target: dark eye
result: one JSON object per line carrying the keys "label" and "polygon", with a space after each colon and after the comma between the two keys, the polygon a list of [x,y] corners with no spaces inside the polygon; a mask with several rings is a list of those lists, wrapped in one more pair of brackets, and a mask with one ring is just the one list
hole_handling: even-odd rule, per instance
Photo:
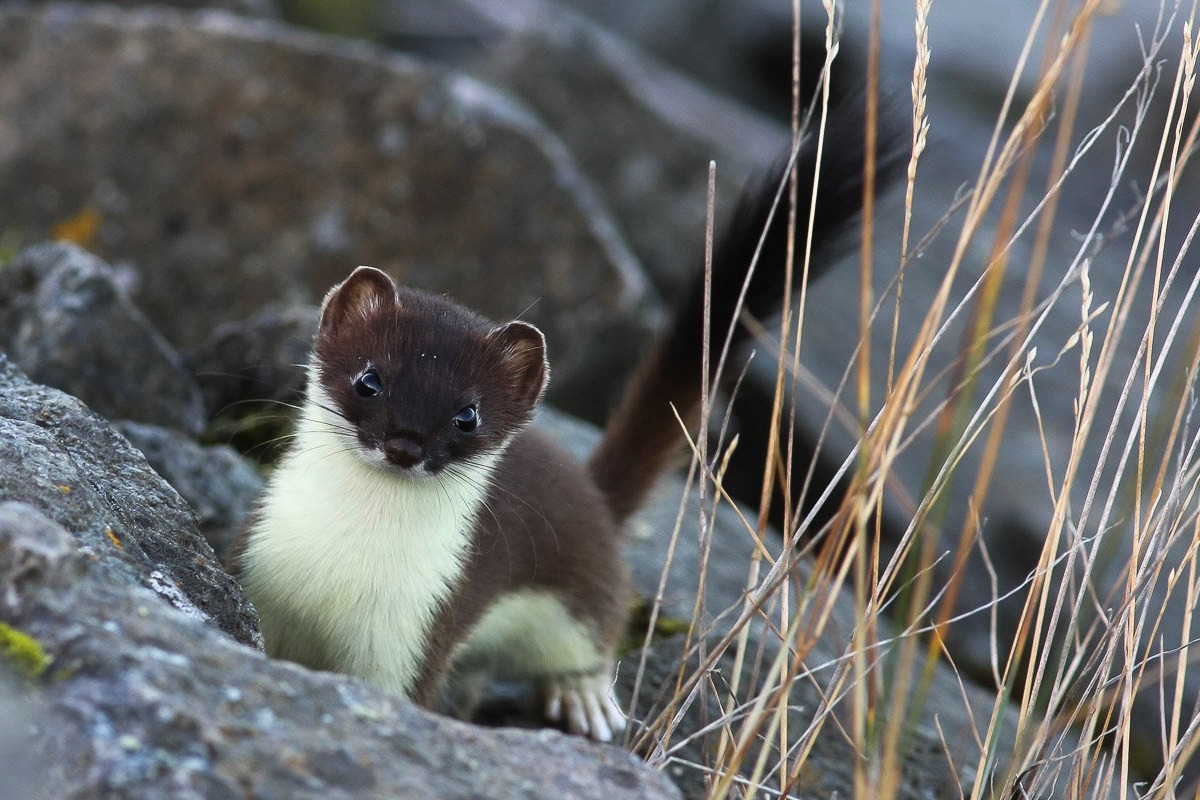
{"label": "dark eye", "polygon": [[453,418],[453,424],[461,431],[470,433],[476,429],[480,420],[476,405],[469,405],[460,410]]}
{"label": "dark eye", "polygon": [[362,397],[372,397],[377,396],[382,393],[382,382],[378,373],[373,369],[367,369],[354,380],[354,388],[357,394]]}

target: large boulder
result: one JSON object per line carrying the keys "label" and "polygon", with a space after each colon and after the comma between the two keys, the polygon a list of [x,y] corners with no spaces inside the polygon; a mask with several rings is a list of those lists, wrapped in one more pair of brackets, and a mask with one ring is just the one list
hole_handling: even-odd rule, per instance
{"label": "large boulder", "polygon": [[[23,503],[39,511],[75,537],[75,548],[86,555],[92,571],[116,587],[140,587],[155,593],[184,614],[206,622],[232,640],[262,648],[257,615],[197,529],[195,514],[178,493],[152,470],[142,454],[104,420],[70,395],[32,382],[0,352],[0,500]],[[136,359],[139,350],[134,347],[129,356]]]}
{"label": "large boulder", "polygon": [[[516,0],[500,4],[479,0],[454,0],[466,12],[493,25],[489,41],[468,64],[472,73],[509,91],[533,107],[570,149],[581,169],[597,186],[651,277],[665,296],[672,296],[702,268],[709,161],[716,161],[716,214],[719,221],[728,215],[744,182],[783,153],[791,139],[785,127],[754,114],[730,98],[718,94],[672,70],[626,40],[551,0]],[[401,0],[384,5],[408,5]],[[589,113],[578,113],[585,103]]]}
{"label": "large boulder", "polygon": [[18,667],[26,698],[18,702],[32,736],[0,748],[7,787],[34,786],[38,798],[177,797],[350,798],[367,796],[418,798],[671,798],[679,795],[662,774],[649,770],[628,754],[556,732],[492,731],[434,716],[346,677],[314,673],[267,657],[167,605],[144,588],[114,581],[81,550],[81,540],[29,503],[5,502],[0,503],[0,608],[6,643],[19,638],[26,656],[20,663],[10,655],[0,663]]}
{"label": "large boulder", "polygon": [[246,318],[270,302],[312,304],[357,264],[372,264],[422,288],[445,292],[498,319],[522,316],[544,328],[554,348],[557,393],[572,392],[593,359],[629,353],[646,336],[641,311],[651,303],[639,266],[560,141],[513,98],[469,78],[347,40],[306,35],[274,22],[212,12],[183,12],[153,7],[125,10],[101,5],[7,5],[0,8],[0,52],[10,54],[0,75],[0,185],[39,188],[0,195],[0,216],[6,228],[35,242],[54,231],[84,240],[100,255],[129,267],[136,302],[168,340],[184,353],[202,344],[219,323]]}

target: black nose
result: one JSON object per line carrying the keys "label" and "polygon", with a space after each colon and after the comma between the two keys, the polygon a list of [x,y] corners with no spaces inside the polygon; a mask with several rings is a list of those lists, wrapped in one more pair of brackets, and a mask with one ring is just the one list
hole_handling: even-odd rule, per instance
{"label": "black nose", "polygon": [[401,434],[388,436],[384,443],[384,455],[390,463],[403,468],[411,468],[420,463],[424,458],[424,449],[421,443],[409,436]]}

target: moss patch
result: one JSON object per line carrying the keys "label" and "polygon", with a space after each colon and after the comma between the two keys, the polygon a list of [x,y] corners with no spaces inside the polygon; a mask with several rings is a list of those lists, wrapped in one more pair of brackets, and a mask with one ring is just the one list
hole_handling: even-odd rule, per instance
{"label": "moss patch", "polygon": [[[651,604],[643,598],[637,596],[631,605],[630,613],[622,640],[618,646],[618,654],[623,655],[640,650],[645,643],[645,634],[650,622]],[[660,614],[656,621],[651,639],[652,643],[687,631],[691,621]]]}
{"label": "moss patch", "polygon": [[52,660],[35,638],[0,621],[0,653],[23,674],[31,678],[36,678],[43,673]]}

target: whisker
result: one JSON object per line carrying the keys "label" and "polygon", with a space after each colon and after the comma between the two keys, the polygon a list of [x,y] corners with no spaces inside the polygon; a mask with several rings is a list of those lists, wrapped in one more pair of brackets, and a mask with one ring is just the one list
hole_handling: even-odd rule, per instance
{"label": "whisker", "polygon": [[[500,483],[494,479],[497,466],[494,462],[489,469],[481,456],[473,456],[462,459],[457,464],[446,467],[446,471],[458,468],[462,465],[479,468],[483,468],[484,480],[488,489],[497,493],[505,499],[519,503],[539,518],[554,538],[555,545],[559,546],[557,532],[554,526],[543,512],[540,506],[535,506],[524,497],[506,488]],[[533,541],[528,522],[524,522],[525,516],[517,513],[517,518],[523,521],[525,529]],[[499,525],[499,520],[496,518],[498,530],[502,537],[507,537],[508,531]]]}

